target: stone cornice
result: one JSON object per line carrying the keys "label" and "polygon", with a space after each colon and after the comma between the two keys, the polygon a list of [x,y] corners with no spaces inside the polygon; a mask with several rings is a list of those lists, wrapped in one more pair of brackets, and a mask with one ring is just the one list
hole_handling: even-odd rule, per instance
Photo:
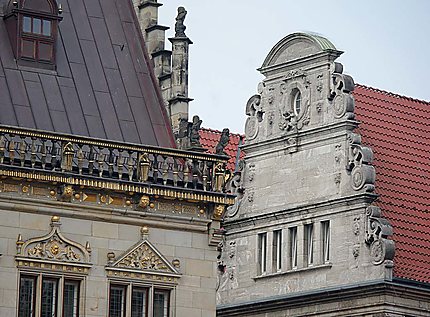
{"label": "stone cornice", "polygon": [[[308,292],[301,292],[253,301],[226,305],[219,305],[217,308],[217,316],[223,317],[238,316],[245,316],[252,312],[252,314],[263,314],[269,312],[292,310],[311,305],[322,307],[323,304],[333,303],[338,303],[344,301],[357,300],[365,298],[375,298],[373,306],[385,306],[398,305],[409,310],[413,310],[416,316],[429,316],[425,306],[421,309],[416,309],[413,307],[404,307],[407,305],[394,302],[396,297],[409,298],[415,301],[422,301],[427,302],[430,295],[430,289],[411,286],[397,281],[393,282],[376,280],[352,285],[343,285],[336,287],[320,289]],[[330,312],[334,313],[338,316],[351,316],[352,310],[356,313],[361,312],[365,312],[368,307],[362,305],[350,306],[345,306],[344,311],[337,305],[332,306],[333,312],[328,305],[325,312],[320,311],[321,314]]]}
{"label": "stone cornice", "polygon": [[229,220],[225,220],[224,227],[227,231],[227,235],[232,234],[236,234],[242,231],[249,230],[249,227],[262,226],[269,226],[272,221],[279,223],[283,219],[290,220],[294,215],[298,215],[304,212],[324,210],[324,211],[329,210],[334,213],[339,211],[342,207],[355,208],[365,208],[378,197],[377,195],[368,193],[359,194],[314,202],[310,202],[305,204],[293,206],[285,209],[279,210],[266,211],[262,214],[247,216],[243,218],[236,218]]}

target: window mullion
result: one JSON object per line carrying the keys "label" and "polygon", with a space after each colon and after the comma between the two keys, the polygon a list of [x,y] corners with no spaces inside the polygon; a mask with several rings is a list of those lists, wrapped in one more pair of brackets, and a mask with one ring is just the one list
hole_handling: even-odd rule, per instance
{"label": "window mullion", "polygon": [[133,288],[132,290],[132,285],[131,283],[127,285],[126,290],[126,296],[125,313],[125,317],[131,317],[132,305],[132,296]]}
{"label": "window mullion", "polygon": [[148,316],[153,316],[153,312],[154,296],[154,287],[150,287],[148,291]]}

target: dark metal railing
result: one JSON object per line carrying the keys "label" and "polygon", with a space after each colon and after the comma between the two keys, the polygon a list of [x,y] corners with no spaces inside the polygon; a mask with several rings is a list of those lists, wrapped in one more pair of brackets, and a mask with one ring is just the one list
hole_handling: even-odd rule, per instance
{"label": "dark metal railing", "polygon": [[0,166],[7,166],[11,168],[30,168],[35,171],[62,173],[124,181],[169,186],[214,192],[224,192],[225,182],[227,157],[200,153],[113,141],[108,141],[87,137],[76,136],[58,133],[6,126],[0,126]]}

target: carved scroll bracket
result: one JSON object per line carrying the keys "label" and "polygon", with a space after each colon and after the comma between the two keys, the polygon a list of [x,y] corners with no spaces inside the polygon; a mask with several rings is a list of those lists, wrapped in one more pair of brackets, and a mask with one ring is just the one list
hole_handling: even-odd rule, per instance
{"label": "carved scroll bracket", "polygon": [[366,210],[366,236],[365,241],[370,247],[370,254],[372,259],[372,263],[376,265],[380,265],[386,261],[392,261],[394,258],[395,250],[395,246],[394,241],[388,238],[393,234],[392,227],[388,221],[382,217],[380,208],[376,206],[369,206]]}
{"label": "carved scroll bracket", "polygon": [[348,150],[348,162],[346,168],[350,173],[352,180],[352,188],[357,191],[364,188],[366,192],[373,192],[375,188],[374,184],[375,182],[375,168],[371,165],[373,160],[373,153],[370,147],[366,147],[361,145],[361,135],[354,133],[349,133],[348,138],[349,145]]}
{"label": "carved scroll bracket", "polygon": [[334,63],[334,68],[330,88],[330,92],[328,98],[333,104],[335,118],[340,119],[340,118],[353,119],[355,118],[354,111],[354,99],[352,95],[353,90],[355,85],[352,77],[348,75],[342,74],[343,70],[342,64],[338,63]]}

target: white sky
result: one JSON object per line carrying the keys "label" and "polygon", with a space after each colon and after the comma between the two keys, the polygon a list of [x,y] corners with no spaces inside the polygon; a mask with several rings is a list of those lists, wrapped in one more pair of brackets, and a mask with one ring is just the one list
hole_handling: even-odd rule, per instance
{"label": "white sky", "polygon": [[[189,97],[194,99],[190,108],[190,118],[196,113],[202,118],[204,127],[221,130],[228,126],[232,132],[243,132],[245,118],[245,104],[249,97],[256,93],[256,87],[263,77],[257,70],[274,44],[288,34],[299,31],[310,31],[318,33],[330,39],[338,49],[346,52],[338,59],[344,66],[344,72],[353,76],[355,82],[423,100],[430,100],[430,0],[272,0],[159,0],[163,5],[159,10],[159,24],[172,27],[167,33],[168,38],[173,36],[176,11],[177,6],[184,6],[188,12],[185,22],[187,35],[194,43],[190,49],[190,88]],[[166,41],[166,49],[171,49],[170,42]]]}

